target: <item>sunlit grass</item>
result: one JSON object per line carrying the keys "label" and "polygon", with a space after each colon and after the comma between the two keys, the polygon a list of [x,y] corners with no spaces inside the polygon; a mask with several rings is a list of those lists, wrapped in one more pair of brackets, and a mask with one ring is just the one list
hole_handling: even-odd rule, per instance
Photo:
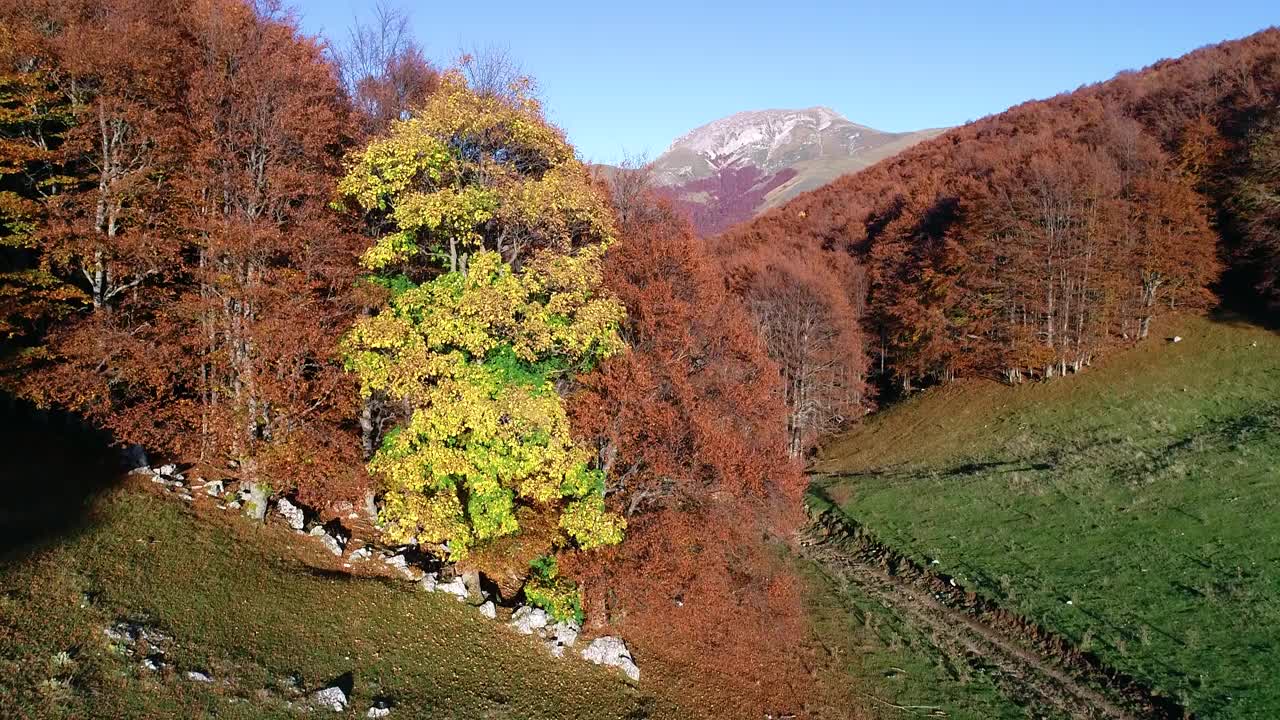
{"label": "sunlit grass", "polygon": [[1068,636],[1115,667],[1143,679],[1204,717],[1280,717],[1280,689],[1273,672],[1280,659],[1280,512],[1280,336],[1239,322],[1185,317],[1170,320],[1161,333],[1185,338],[1177,345],[1158,339],[1110,358],[1075,378],[1015,388],[984,382],[965,382],[921,394],[829,446],[817,467],[837,475],[824,482],[826,492],[888,544],[923,561],[937,560],[941,571]]}

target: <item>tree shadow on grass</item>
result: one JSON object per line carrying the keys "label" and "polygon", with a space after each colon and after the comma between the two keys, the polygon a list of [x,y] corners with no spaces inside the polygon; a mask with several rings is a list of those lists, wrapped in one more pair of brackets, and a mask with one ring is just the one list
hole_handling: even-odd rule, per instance
{"label": "tree shadow on grass", "polygon": [[84,527],[95,496],[122,480],[119,453],[113,448],[110,434],[87,427],[77,416],[58,411],[45,411],[5,393],[0,393],[0,564],[15,562],[49,544],[66,538]]}

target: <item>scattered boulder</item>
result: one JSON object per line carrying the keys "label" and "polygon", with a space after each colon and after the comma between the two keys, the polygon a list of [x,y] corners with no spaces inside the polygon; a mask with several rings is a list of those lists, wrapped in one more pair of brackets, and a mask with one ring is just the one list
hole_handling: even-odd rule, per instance
{"label": "scattered boulder", "polygon": [[348,699],[346,694],[341,687],[334,686],[330,686],[314,692],[310,695],[310,700],[317,706],[329,709],[335,712],[341,712],[345,710],[348,703]]}
{"label": "scattered boulder", "polygon": [[353,561],[363,561],[372,557],[372,552],[368,547],[362,546],[352,552],[349,559]]}
{"label": "scattered boulder", "polygon": [[1174,343],[1179,343],[1183,341],[1183,337],[1175,335],[1169,338],[1169,342]]}
{"label": "scattered boulder", "polygon": [[282,498],[277,502],[276,509],[277,513],[281,515],[292,529],[296,531],[302,531],[305,526],[305,515],[302,509],[296,506],[286,498]]}
{"label": "scattered boulder", "polygon": [[439,584],[437,573],[426,573],[418,582],[419,589],[420,589],[426,592],[435,592]]}
{"label": "scattered boulder", "polygon": [[268,503],[266,487],[260,483],[252,482],[246,482],[241,485],[239,492],[245,515],[259,522],[265,520]]}
{"label": "scattered boulder", "polygon": [[366,490],[364,497],[364,512],[369,520],[376,525],[378,524],[378,510],[376,500],[376,493],[372,490]]}
{"label": "scattered boulder", "polygon": [[556,642],[565,646],[572,647],[575,643],[580,632],[580,628],[576,623],[570,622],[558,622],[552,629],[552,635]]}
{"label": "scattered boulder", "polygon": [[543,609],[530,606],[520,606],[513,614],[509,625],[522,634],[530,635],[547,627],[549,623],[548,615]]}
{"label": "scattered boulder", "polygon": [[403,553],[390,556],[384,558],[384,563],[395,569],[404,577],[412,581],[417,581],[423,577],[422,571],[415,567],[409,565],[407,559]]}
{"label": "scattered boulder", "polygon": [[450,594],[455,596],[457,600],[465,602],[469,596],[468,590],[464,581],[461,577],[455,577],[448,582],[437,584],[435,591]]}
{"label": "scattered boulder", "polygon": [[581,628],[574,622],[557,622],[557,623],[549,629],[547,642],[547,646],[552,655],[556,657],[563,657],[566,650],[574,645]]}
{"label": "scattered boulder", "polygon": [[321,543],[334,555],[340,557],[343,553],[343,548],[346,541],[341,536],[330,532],[323,526],[318,525],[313,527],[309,534],[320,539]]}
{"label": "scattered boulder", "polygon": [[472,570],[462,574],[461,577],[469,596],[480,598],[484,598],[484,592],[481,586],[480,572]]}
{"label": "scattered boulder", "polygon": [[184,476],[178,472],[178,465],[170,463],[160,466],[153,471],[153,474],[167,478],[169,478],[180,481],[186,480]]}
{"label": "scattered boulder", "polygon": [[141,664],[144,669],[153,672],[161,672],[165,667],[164,656],[159,654],[149,656],[143,659]]}
{"label": "scattered boulder", "polygon": [[207,674],[201,671],[191,670],[184,673],[187,679],[194,682],[207,683],[213,682],[212,678]]}
{"label": "scattered boulder", "polygon": [[488,600],[479,606],[479,611],[482,616],[491,619],[496,619],[496,606],[492,600]]}
{"label": "scattered boulder", "polygon": [[639,668],[635,664],[625,644],[620,638],[613,636],[604,636],[595,639],[582,653],[583,659],[596,664],[617,667],[633,681],[638,681],[640,674]]}
{"label": "scattered boulder", "polygon": [[203,490],[206,494],[213,497],[220,497],[225,491],[225,486],[223,480],[216,480],[205,483]]}
{"label": "scattered boulder", "polygon": [[391,714],[392,704],[386,700],[378,700],[366,711],[365,718],[385,718]]}

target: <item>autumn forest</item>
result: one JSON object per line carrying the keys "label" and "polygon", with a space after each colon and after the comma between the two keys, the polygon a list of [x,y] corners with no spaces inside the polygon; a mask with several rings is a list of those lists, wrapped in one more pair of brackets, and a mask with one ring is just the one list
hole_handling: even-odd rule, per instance
{"label": "autumn forest", "polygon": [[960,126],[711,237],[698,237],[683,209],[637,165],[606,174],[586,164],[546,115],[534,81],[501,52],[431,60],[390,12],[333,44],[304,34],[290,13],[273,3],[233,0],[9,0],[0,3],[0,382],[12,401],[69,414],[113,440],[200,476],[290,500],[324,521],[369,504],[378,543],[418,550],[461,575],[475,573],[497,601],[524,603],[592,635],[619,635],[685,698],[752,717],[821,695],[823,645],[810,637],[804,582],[787,555],[805,524],[806,467],[827,441],[920,392],[974,379],[1010,386],[1073,382],[1106,357],[1165,339],[1156,328],[1164,316],[1233,312],[1266,324],[1280,301],[1280,38],[1274,28]]}

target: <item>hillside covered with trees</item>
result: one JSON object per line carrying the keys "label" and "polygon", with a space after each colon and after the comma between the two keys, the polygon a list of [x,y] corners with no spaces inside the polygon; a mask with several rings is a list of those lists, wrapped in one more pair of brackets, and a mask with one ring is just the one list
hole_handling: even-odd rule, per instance
{"label": "hillside covered with trees", "polygon": [[[448,578],[502,606],[593,637],[622,636],[684,701],[694,696],[712,717],[793,716],[845,695],[823,668],[843,661],[813,634],[794,554],[804,521],[805,457],[877,408],[921,387],[978,375],[1012,384],[1078,373],[1106,354],[1149,338],[1159,315],[1229,306],[1263,317],[1280,303],[1280,34],[1273,29],[959,127],[717,236],[699,239],[682,210],[638,168],[596,175],[547,116],[532,81],[501,53],[433,63],[408,33],[404,17],[384,9],[340,46],[307,35],[278,3],[238,0],[0,0],[0,382],[8,399],[69,416],[125,447],[217,484],[218,502],[253,496],[243,513],[262,521],[267,503],[343,548],[357,525]],[[207,535],[174,516],[155,532],[183,538]],[[266,584],[295,573],[245,573]],[[125,518],[129,502],[114,498],[111,512]]]}
{"label": "hillside covered with trees", "polygon": [[[547,123],[526,79],[500,58],[470,57],[442,70],[428,62],[393,13],[356,32],[342,53],[302,34],[288,14],[272,6],[231,0],[185,3],[79,0],[72,2],[11,2],[0,5],[3,123],[3,318],[5,383],[17,396],[75,413],[125,445],[136,444],[200,473],[328,511],[375,499],[383,541],[412,544],[493,580],[506,600],[518,597],[600,633],[611,627],[673,666],[693,667],[731,703],[782,704],[805,682],[795,646],[775,639],[799,633],[798,593],[768,543],[795,527],[803,478],[786,453],[780,380],[745,313],[727,299],[715,265],[681,219],[645,189],[612,192],[583,166],[561,132]],[[724,634],[721,625],[730,616],[753,631]]]}
{"label": "hillside covered with trees", "polygon": [[1032,102],[955,129],[862,172],[849,175],[721,236],[716,243],[733,268],[749,269],[756,256],[778,256],[794,268],[831,267],[829,303],[866,302],[861,324],[872,369],[901,390],[976,374],[1015,382],[1076,372],[1110,350],[1146,338],[1154,315],[1176,309],[1203,309],[1225,301],[1263,314],[1276,299],[1275,100],[1280,90],[1280,31],[1268,30],[1242,40],[1211,47],[1048,100]]}

